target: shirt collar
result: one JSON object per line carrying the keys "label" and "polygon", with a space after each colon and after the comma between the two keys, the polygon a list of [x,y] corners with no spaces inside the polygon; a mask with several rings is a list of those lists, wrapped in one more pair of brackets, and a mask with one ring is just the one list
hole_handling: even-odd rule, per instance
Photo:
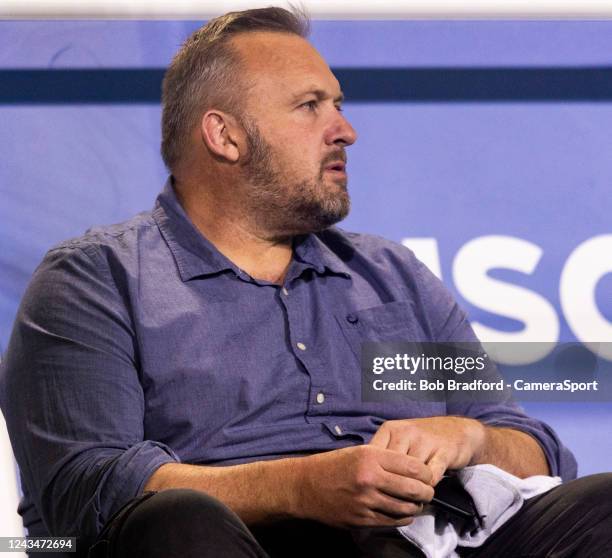
{"label": "shirt collar", "polygon": [[232,270],[238,275],[242,274],[241,270],[215,248],[216,247],[203,236],[192,223],[177,199],[173,186],[173,178],[169,177],[162,191],[157,198],[153,212],[153,216],[165,240],[175,259],[182,280],[187,281],[197,276],[206,276]]}
{"label": "shirt collar", "polygon": [[337,234],[332,235],[333,228],[314,234],[310,234],[297,237],[294,242],[294,261],[303,263],[315,269],[316,272],[322,275],[328,272],[344,276],[348,278],[351,276],[351,271],[344,261],[352,256],[352,249],[348,247],[343,251],[342,245],[337,243]]}
{"label": "shirt collar", "polygon": [[[200,233],[190,220],[177,198],[174,190],[172,177],[169,177],[162,191],[157,198],[153,212],[153,216],[165,240],[175,259],[182,280],[187,281],[195,277],[208,276],[231,270],[238,276],[247,275],[227,258],[209,241]],[[326,243],[328,230],[321,233],[302,235],[295,238],[293,261],[290,268],[288,279],[299,276],[305,269],[311,268],[321,275],[329,272],[350,277],[350,269],[342,260],[342,250],[332,250]]]}

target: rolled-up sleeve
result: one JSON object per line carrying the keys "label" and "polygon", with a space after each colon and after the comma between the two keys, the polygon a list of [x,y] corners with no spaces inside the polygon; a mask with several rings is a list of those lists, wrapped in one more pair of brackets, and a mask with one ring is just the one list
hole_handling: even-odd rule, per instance
{"label": "rolled-up sleeve", "polygon": [[[509,428],[521,431],[530,435],[538,442],[544,452],[552,476],[559,476],[565,481],[576,478],[577,472],[577,463],[572,453],[563,444],[553,429],[543,422],[527,415],[519,404],[508,394],[505,400],[488,403],[468,402],[461,403],[457,402],[447,404],[447,414],[473,417],[490,426]],[[463,312],[459,310],[454,310],[458,320],[451,338],[455,340],[477,342],[477,339]]]}
{"label": "rolled-up sleeve", "polygon": [[[466,402],[448,402],[446,414],[472,417],[490,426],[510,428],[527,433],[538,441],[546,457],[552,475],[558,475],[565,481],[575,478],[577,474],[577,463],[571,451],[563,445],[555,431],[542,421],[528,416],[521,407],[509,395],[505,400],[488,403]],[[469,322],[466,315],[443,284],[421,263],[416,260],[415,265],[420,288],[421,302],[430,309],[428,317],[431,333],[437,342],[457,342],[480,343]]]}
{"label": "rolled-up sleeve", "polygon": [[144,428],[145,401],[138,370],[138,350],[130,315],[128,294],[120,292],[102,253],[94,246],[66,245],[49,252],[35,273],[20,306],[4,365],[3,407],[12,443],[26,490],[51,534],[59,536],[77,536],[87,539],[93,538],[109,518],[127,501],[141,492],[149,476],[162,464],[180,460],[170,447],[146,439]]}

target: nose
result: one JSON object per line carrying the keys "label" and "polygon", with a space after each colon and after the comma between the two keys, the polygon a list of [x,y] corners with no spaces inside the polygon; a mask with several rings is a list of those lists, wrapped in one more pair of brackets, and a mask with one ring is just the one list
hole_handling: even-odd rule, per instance
{"label": "nose", "polygon": [[357,133],[343,114],[343,113],[334,108],[334,117],[330,123],[326,133],[325,140],[328,145],[337,145],[345,147],[353,144],[357,139]]}

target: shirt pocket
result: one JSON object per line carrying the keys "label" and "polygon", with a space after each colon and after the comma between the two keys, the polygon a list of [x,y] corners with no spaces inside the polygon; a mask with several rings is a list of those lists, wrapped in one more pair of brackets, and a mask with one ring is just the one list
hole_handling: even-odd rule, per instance
{"label": "shirt pocket", "polygon": [[418,318],[412,303],[408,301],[395,301],[388,303],[362,309],[349,310],[335,315],[336,320],[355,357],[360,361],[362,343],[369,341],[374,342],[409,341],[425,341],[429,340],[421,322]]}

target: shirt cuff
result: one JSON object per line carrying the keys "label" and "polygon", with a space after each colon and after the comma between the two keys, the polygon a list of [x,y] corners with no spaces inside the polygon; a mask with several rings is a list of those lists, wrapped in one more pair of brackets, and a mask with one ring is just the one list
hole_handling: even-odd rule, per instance
{"label": "shirt cuff", "polygon": [[529,418],[515,419],[509,418],[482,421],[487,425],[496,427],[509,428],[523,432],[535,438],[538,442],[544,453],[548,463],[551,476],[560,476],[564,482],[576,478],[577,474],[577,464],[575,459],[571,452],[563,445],[554,431],[545,424],[535,419]]}
{"label": "shirt cuff", "polygon": [[97,490],[95,502],[96,514],[95,521],[97,534],[114,514],[128,502],[141,494],[149,477],[163,464],[180,462],[178,455],[170,448],[164,444],[152,441],[143,441],[131,447],[120,455],[109,469]]}

